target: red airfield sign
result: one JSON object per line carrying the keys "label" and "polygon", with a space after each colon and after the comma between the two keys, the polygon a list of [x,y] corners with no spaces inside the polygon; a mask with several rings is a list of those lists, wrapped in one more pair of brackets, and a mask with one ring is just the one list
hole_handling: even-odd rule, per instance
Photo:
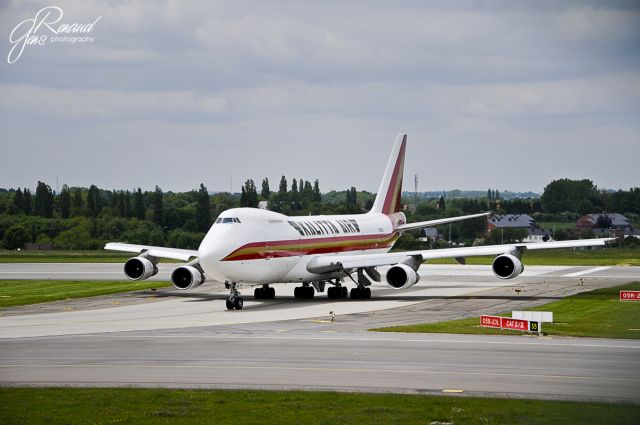
{"label": "red airfield sign", "polygon": [[620,301],[640,301],[640,291],[626,290],[621,290],[620,293]]}
{"label": "red airfield sign", "polygon": [[499,328],[501,328],[501,321],[502,317],[497,316],[493,316],[484,315],[480,316],[480,325],[484,327]]}
{"label": "red airfield sign", "polygon": [[536,321],[523,320],[497,316],[483,315],[480,318],[480,326],[499,329],[505,329],[529,332],[540,332],[540,323]]}
{"label": "red airfield sign", "polygon": [[529,331],[529,320],[524,320],[501,317],[502,321],[501,325],[502,329],[507,329],[525,331]]}

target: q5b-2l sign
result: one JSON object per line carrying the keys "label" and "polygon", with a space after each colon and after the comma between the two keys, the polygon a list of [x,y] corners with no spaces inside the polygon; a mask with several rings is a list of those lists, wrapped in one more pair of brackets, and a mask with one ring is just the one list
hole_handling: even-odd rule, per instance
{"label": "q5b-2l sign", "polygon": [[539,332],[539,322],[535,321],[523,320],[497,316],[490,316],[484,315],[480,317],[480,325],[483,327],[487,327],[501,329],[515,330],[529,332]]}

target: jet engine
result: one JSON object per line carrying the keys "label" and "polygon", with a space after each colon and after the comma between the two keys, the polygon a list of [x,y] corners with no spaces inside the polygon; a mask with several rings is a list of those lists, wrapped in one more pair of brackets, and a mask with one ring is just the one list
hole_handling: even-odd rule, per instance
{"label": "jet engine", "polygon": [[523,272],[524,268],[523,264],[519,258],[513,255],[509,254],[503,254],[495,258],[492,264],[492,268],[494,273],[498,278],[505,279],[511,279],[519,275]]}
{"label": "jet engine", "polygon": [[127,260],[124,265],[124,272],[127,277],[132,280],[144,280],[158,273],[158,268],[152,261],[145,257],[134,257]]}
{"label": "jet engine", "polygon": [[186,265],[176,268],[172,273],[171,280],[175,288],[183,290],[190,289],[194,288],[202,284],[205,280],[205,278],[201,271],[195,267]]}
{"label": "jet engine", "polygon": [[393,266],[387,271],[386,276],[386,280],[388,285],[393,289],[406,289],[416,284],[420,278],[419,276],[413,268],[405,264],[398,264]]}

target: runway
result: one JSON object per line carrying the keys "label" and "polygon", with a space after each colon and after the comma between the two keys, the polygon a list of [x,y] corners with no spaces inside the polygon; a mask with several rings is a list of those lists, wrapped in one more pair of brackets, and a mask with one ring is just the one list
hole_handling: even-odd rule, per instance
{"label": "runway", "polygon": [[[487,313],[498,313],[545,303],[584,290],[640,279],[640,267],[528,267],[524,275],[508,282],[495,279],[487,266],[425,266],[420,269],[421,283],[401,293],[376,284],[373,300],[335,301],[320,295],[313,300],[296,300],[292,298],[293,285],[276,285],[277,299],[268,301],[254,300],[245,289],[245,310],[227,312],[223,304],[227,293],[220,285],[206,283],[191,293],[166,289],[61,302],[2,310],[0,318],[0,385],[158,386],[200,388],[248,388],[441,393],[446,390],[463,390],[462,394],[536,398],[640,402],[640,341],[624,340],[423,334],[396,334],[365,332],[371,327],[409,323],[430,322]],[[30,271],[30,265],[0,265],[2,276]],[[39,270],[55,276],[77,270],[77,264],[68,268],[40,266]],[[86,268],[92,276],[105,277],[94,270],[115,271],[122,265],[112,264]],[[331,323],[330,310],[337,314]]]}

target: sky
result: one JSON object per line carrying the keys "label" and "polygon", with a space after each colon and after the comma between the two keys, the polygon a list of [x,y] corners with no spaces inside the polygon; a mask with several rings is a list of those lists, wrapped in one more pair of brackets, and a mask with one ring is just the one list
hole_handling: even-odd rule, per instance
{"label": "sky", "polygon": [[[1,62],[0,67],[0,187],[34,187],[39,179],[53,186],[98,186],[107,189],[153,188],[156,184],[166,191],[187,191],[204,183],[210,191],[238,191],[248,177],[259,183],[267,176],[276,190],[281,175],[319,181],[321,190],[376,190],[397,132],[408,133],[404,190],[413,191],[413,176],[418,174],[418,190],[489,189],[541,192],[548,182],[558,178],[591,179],[599,188],[626,189],[640,185],[640,2],[636,1],[270,1],[0,1]],[[31,34],[44,44],[28,44],[16,60],[22,38],[39,11],[55,5],[63,14],[52,11]],[[93,37],[85,42],[55,41],[54,37]],[[64,34],[73,28],[91,32]]]}

